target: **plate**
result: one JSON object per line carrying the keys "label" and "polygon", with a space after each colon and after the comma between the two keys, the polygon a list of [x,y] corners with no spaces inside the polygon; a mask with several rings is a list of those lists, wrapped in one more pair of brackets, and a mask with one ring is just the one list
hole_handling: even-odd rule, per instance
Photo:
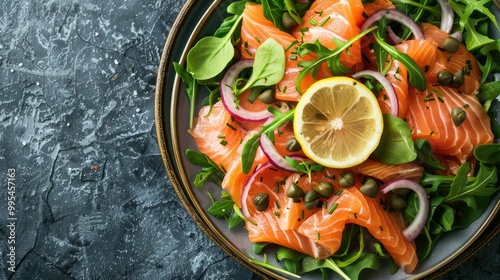
{"label": "plate", "polygon": [[[206,192],[213,193],[215,198],[220,192],[220,187],[214,184],[207,184],[201,189],[195,188],[192,183],[199,168],[189,163],[184,156],[184,151],[188,148],[196,148],[191,136],[187,133],[188,127],[189,102],[184,90],[184,85],[173,69],[173,62],[184,63],[188,50],[201,38],[212,34],[226,16],[226,6],[233,1],[225,0],[200,1],[188,0],[180,12],[172,28],[164,46],[157,78],[155,98],[155,114],[157,137],[159,147],[167,173],[179,198],[191,216],[204,233],[225,252],[241,264],[263,278],[284,279],[284,276],[249,263],[248,257],[263,259],[252,254],[252,245],[248,240],[247,231],[241,227],[229,230],[225,220],[216,219],[205,211],[212,203]],[[500,193],[497,192],[485,213],[470,226],[466,229],[454,231],[453,234],[443,236],[439,241],[430,257],[418,265],[414,274],[407,275],[400,271],[393,275],[382,269],[370,274],[370,279],[412,279],[423,278],[432,279],[449,271],[461,263],[476,252],[497,234],[500,230]],[[319,275],[304,275],[301,279],[312,279]],[[495,10],[498,18],[498,10]]]}

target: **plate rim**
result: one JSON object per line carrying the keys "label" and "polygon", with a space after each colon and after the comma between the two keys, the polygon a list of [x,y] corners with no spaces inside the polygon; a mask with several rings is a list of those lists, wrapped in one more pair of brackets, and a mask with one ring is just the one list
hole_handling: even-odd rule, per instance
{"label": "plate rim", "polygon": [[[188,187],[183,183],[182,174],[179,169],[185,168],[174,164],[179,162],[173,144],[176,140],[168,137],[167,126],[171,128],[176,116],[170,113],[169,121],[164,119],[163,114],[165,109],[164,101],[168,99],[164,95],[166,74],[172,66],[172,56],[171,49],[178,38],[183,25],[190,12],[196,4],[197,0],[187,0],[179,12],[170,30],[163,47],[156,79],[154,106],[155,127],[158,145],[164,166],[173,188],[187,212],[206,236],[210,238],[214,243],[237,262],[264,279],[285,279],[280,275],[259,266],[253,265],[248,259],[243,257],[241,252],[235,252],[230,240],[226,237],[207,219],[205,211],[199,208]],[[409,278],[434,279],[454,269],[475,254],[500,233],[500,201],[498,201],[490,215],[480,227],[477,233],[456,252],[431,269],[415,275],[409,275]],[[222,0],[212,0],[210,6],[216,7]],[[169,106],[173,105],[176,93],[171,97]],[[175,85],[181,79],[175,73]],[[174,149],[173,155],[169,152],[169,148]]]}

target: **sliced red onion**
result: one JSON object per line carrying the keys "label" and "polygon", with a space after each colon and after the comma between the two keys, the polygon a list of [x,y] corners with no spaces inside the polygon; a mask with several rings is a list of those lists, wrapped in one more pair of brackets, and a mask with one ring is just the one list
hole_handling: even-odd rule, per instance
{"label": "sliced red onion", "polygon": [[357,79],[363,76],[370,76],[377,80],[384,88],[389,99],[391,108],[391,112],[390,113],[395,116],[398,116],[399,112],[399,103],[398,98],[394,89],[393,85],[389,82],[385,76],[384,76],[379,72],[371,70],[362,70],[352,75],[352,77]]}
{"label": "sliced red onion", "polygon": [[389,38],[393,43],[394,44],[398,44],[404,41],[404,40],[397,35],[390,26],[387,26],[387,34]]}
{"label": "sliced red onion", "polygon": [[[274,165],[270,162],[269,162],[265,164],[257,168],[257,169],[251,176],[247,181],[243,189],[241,200],[241,211],[244,217],[250,220],[250,214],[248,208],[247,202],[250,188],[254,181],[260,177],[260,173],[261,175],[266,169],[270,168],[274,168]],[[299,155],[290,155],[291,158],[298,160],[304,159],[304,157]],[[268,193],[270,195],[274,195],[276,200],[278,194],[273,190]]]}
{"label": "sliced red onion", "polygon": [[450,36],[456,39],[460,42],[464,41],[463,40],[463,35],[461,31],[459,30],[456,31],[450,34]]}
{"label": "sliced red onion", "polygon": [[446,33],[450,33],[452,30],[454,18],[454,12],[451,6],[450,5],[448,0],[438,0],[436,1],[440,4],[442,16],[441,14],[441,20],[440,29],[446,32]]}
{"label": "sliced red onion", "polygon": [[253,60],[241,60],[232,65],[226,72],[220,83],[220,91],[222,102],[225,108],[229,113],[232,116],[236,119],[241,121],[252,122],[260,122],[265,120],[273,115],[266,109],[257,112],[249,111],[244,108],[237,106],[235,97],[233,89],[233,85],[236,81],[240,72],[245,69],[253,66]]}
{"label": "sliced red onion", "polygon": [[418,198],[419,204],[417,213],[414,219],[410,225],[402,232],[404,237],[411,243],[421,232],[426,224],[429,212],[429,202],[427,193],[425,189],[419,184],[410,180],[406,179],[398,179],[387,183],[382,186],[380,190],[385,194],[390,191],[402,188],[411,190],[415,192]]}
{"label": "sliced red onion", "polygon": [[395,9],[382,9],[367,18],[361,29],[362,31],[365,30],[381,19],[385,15],[387,19],[399,22],[409,28],[413,35],[414,35],[415,39],[419,40],[424,39],[423,31],[419,25],[412,18],[405,14]]}
{"label": "sliced red onion", "polygon": [[261,149],[268,159],[270,163],[274,165],[276,167],[282,170],[292,172],[295,170],[277,150],[272,142],[266,134],[262,133],[261,133],[259,137],[259,144]]}

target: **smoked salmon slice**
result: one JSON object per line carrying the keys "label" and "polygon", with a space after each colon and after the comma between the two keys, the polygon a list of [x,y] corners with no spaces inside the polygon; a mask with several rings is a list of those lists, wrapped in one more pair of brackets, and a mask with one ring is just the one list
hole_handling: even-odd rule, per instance
{"label": "smoked salmon slice", "polygon": [[[490,120],[477,98],[473,95],[462,94],[456,89],[450,87],[429,85],[426,91],[421,92],[411,87],[408,94],[409,109],[406,116],[406,120],[412,132],[413,139],[425,139],[429,141],[434,152],[440,154],[453,156],[458,158],[460,162],[466,161],[473,153],[474,147],[483,144],[492,143],[494,137],[490,125]],[[454,107],[461,108],[466,114],[464,121],[459,126],[454,125],[453,118],[451,113]]]}
{"label": "smoked salmon slice", "polygon": [[353,223],[365,227],[373,237],[380,241],[396,263],[407,273],[411,273],[415,268],[418,262],[418,258],[416,254],[415,244],[406,240],[401,232],[406,226],[401,212],[388,212],[386,204],[387,200],[381,193],[375,198],[371,198],[361,193],[359,189],[362,185],[360,176],[355,176],[356,182],[354,186],[349,188],[341,188],[335,183],[336,194],[327,200],[326,206],[302,223],[298,231],[304,235],[314,240],[319,247],[326,248],[335,253],[341,244],[342,232],[346,224]]}
{"label": "smoked salmon slice", "polygon": [[[263,42],[269,38],[274,38],[278,43],[282,45],[285,51],[286,60],[284,78],[276,85],[276,97],[278,100],[291,101],[298,101],[300,95],[296,89],[296,81],[301,69],[297,64],[304,59],[297,54],[297,48],[300,42],[289,33],[285,32],[274,26],[274,24],[264,16],[262,5],[249,2],[246,3],[242,21],[240,51],[242,59],[254,59],[255,53],[257,49]],[[303,80],[301,84],[301,88],[304,92],[315,80],[311,75],[307,75]]]}
{"label": "smoked salmon slice", "polygon": [[458,89],[460,93],[471,94],[477,94],[480,84],[482,73],[476,59],[467,49],[465,45],[461,44],[460,45],[457,52],[453,53],[449,53],[442,49],[445,40],[449,35],[434,25],[425,23],[421,25],[425,37],[432,40],[437,50],[436,55],[436,63],[430,65],[429,69],[426,73],[426,78],[429,83],[437,84],[437,76],[439,72],[445,69],[453,74],[459,71],[463,71],[464,83]]}
{"label": "smoked salmon slice", "polygon": [[237,150],[246,134],[246,133],[224,108],[223,104],[219,101],[212,106],[214,107],[206,106],[202,107],[194,121],[193,127],[187,131],[192,135],[197,146],[200,152],[205,154],[221,168],[224,172],[231,163],[236,155]]}

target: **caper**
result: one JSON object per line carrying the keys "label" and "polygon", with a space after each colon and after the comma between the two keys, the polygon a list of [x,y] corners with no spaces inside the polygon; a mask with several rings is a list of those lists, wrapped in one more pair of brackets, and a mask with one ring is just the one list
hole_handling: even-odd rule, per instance
{"label": "caper", "polygon": [[453,78],[453,74],[449,71],[445,69],[444,69],[440,71],[437,76],[437,80],[440,85],[445,86],[451,83],[451,82]]}
{"label": "caper", "polygon": [[462,124],[465,120],[467,116],[465,111],[460,107],[454,107],[451,112],[451,115],[454,125],[457,127]]}
{"label": "caper", "polygon": [[318,194],[318,195],[325,198],[329,198],[334,192],[335,191],[333,186],[331,183],[324,181],[320,182],[312,189]]}
{"label": "caper", "polygon": [[352,172],[348,171],[343,173],[342,173],[339,178],[339,185],[344,188],[348,188],[353,186],[355,184],[355,180],[354,175]]}
{"label": "caper", "polygon": [[464,81],[464,77],[463,72],[462,70],[458,70],[453,76],[451,83],[451,86],[455,88],[458,88],[463,85]]}
{"label": "caper", "polygon": [[302,149],[300,144],[295,137],[291,137],[293,138],[289,138],[286,143],[286,150],[290,151],[291,152],[296,152],[301,150]]}
{"label": "caper", "polygon": [[408,188],[398,188],[393,190],[390,192],[403,197],[407,195],[410,191]]}
{"label": "caper", "polygon": [[269,195],[266,193],[260,193],[256,195],[255,195],[253,199],[253,202],[255,206],[258,211],[264,211],[268,208],[269,204]]}
{"label": "caper", "polygon": [[373,198],[377,197],[379,190],[377,181],[372,178],[370,178],[365,181],[365,183],[361,186],[360,190],[363,194],[369,197]]}
{"label": "caper", "polygon": [[296,183],[292,182],[290,186],[287,188],[286,193],[286,194],[288,197],[296,199],[297,198],[301,198],[304,196],[304,192],[303,191]]}
{"label": "caper", "polygon": [[267,89],[260,93],[258,99],[264,103],[269,104],[276,103],[275,92],[273,89]]}
{"label": "caper", "polygon": [[404,209],[407,205],[407,203],[405,199],[401,196],[391,192],[390,199],[389,198],[390,207],[395,210],[399,210]]}
{"label": "caper", "polygon": [[453,37],[449,36],[444,40],[443,47],[444,50],[449,53],[454,53],[458,51],[460,45],[460,41]]}
{"label": "caper", "polygon": [[298,25],[297,21],[291,17],[291,16],[288,12],[284,12],[282,16],[282,21],[283,25],[286,29],[291,30],[296,26]]}
{"label": "caper", "polygon": [[315,208],[318,204],[320,201],[317,193],[314,190],[310,190],[306,192],[304,196],[304,202],[306,209],[311,210]]}

